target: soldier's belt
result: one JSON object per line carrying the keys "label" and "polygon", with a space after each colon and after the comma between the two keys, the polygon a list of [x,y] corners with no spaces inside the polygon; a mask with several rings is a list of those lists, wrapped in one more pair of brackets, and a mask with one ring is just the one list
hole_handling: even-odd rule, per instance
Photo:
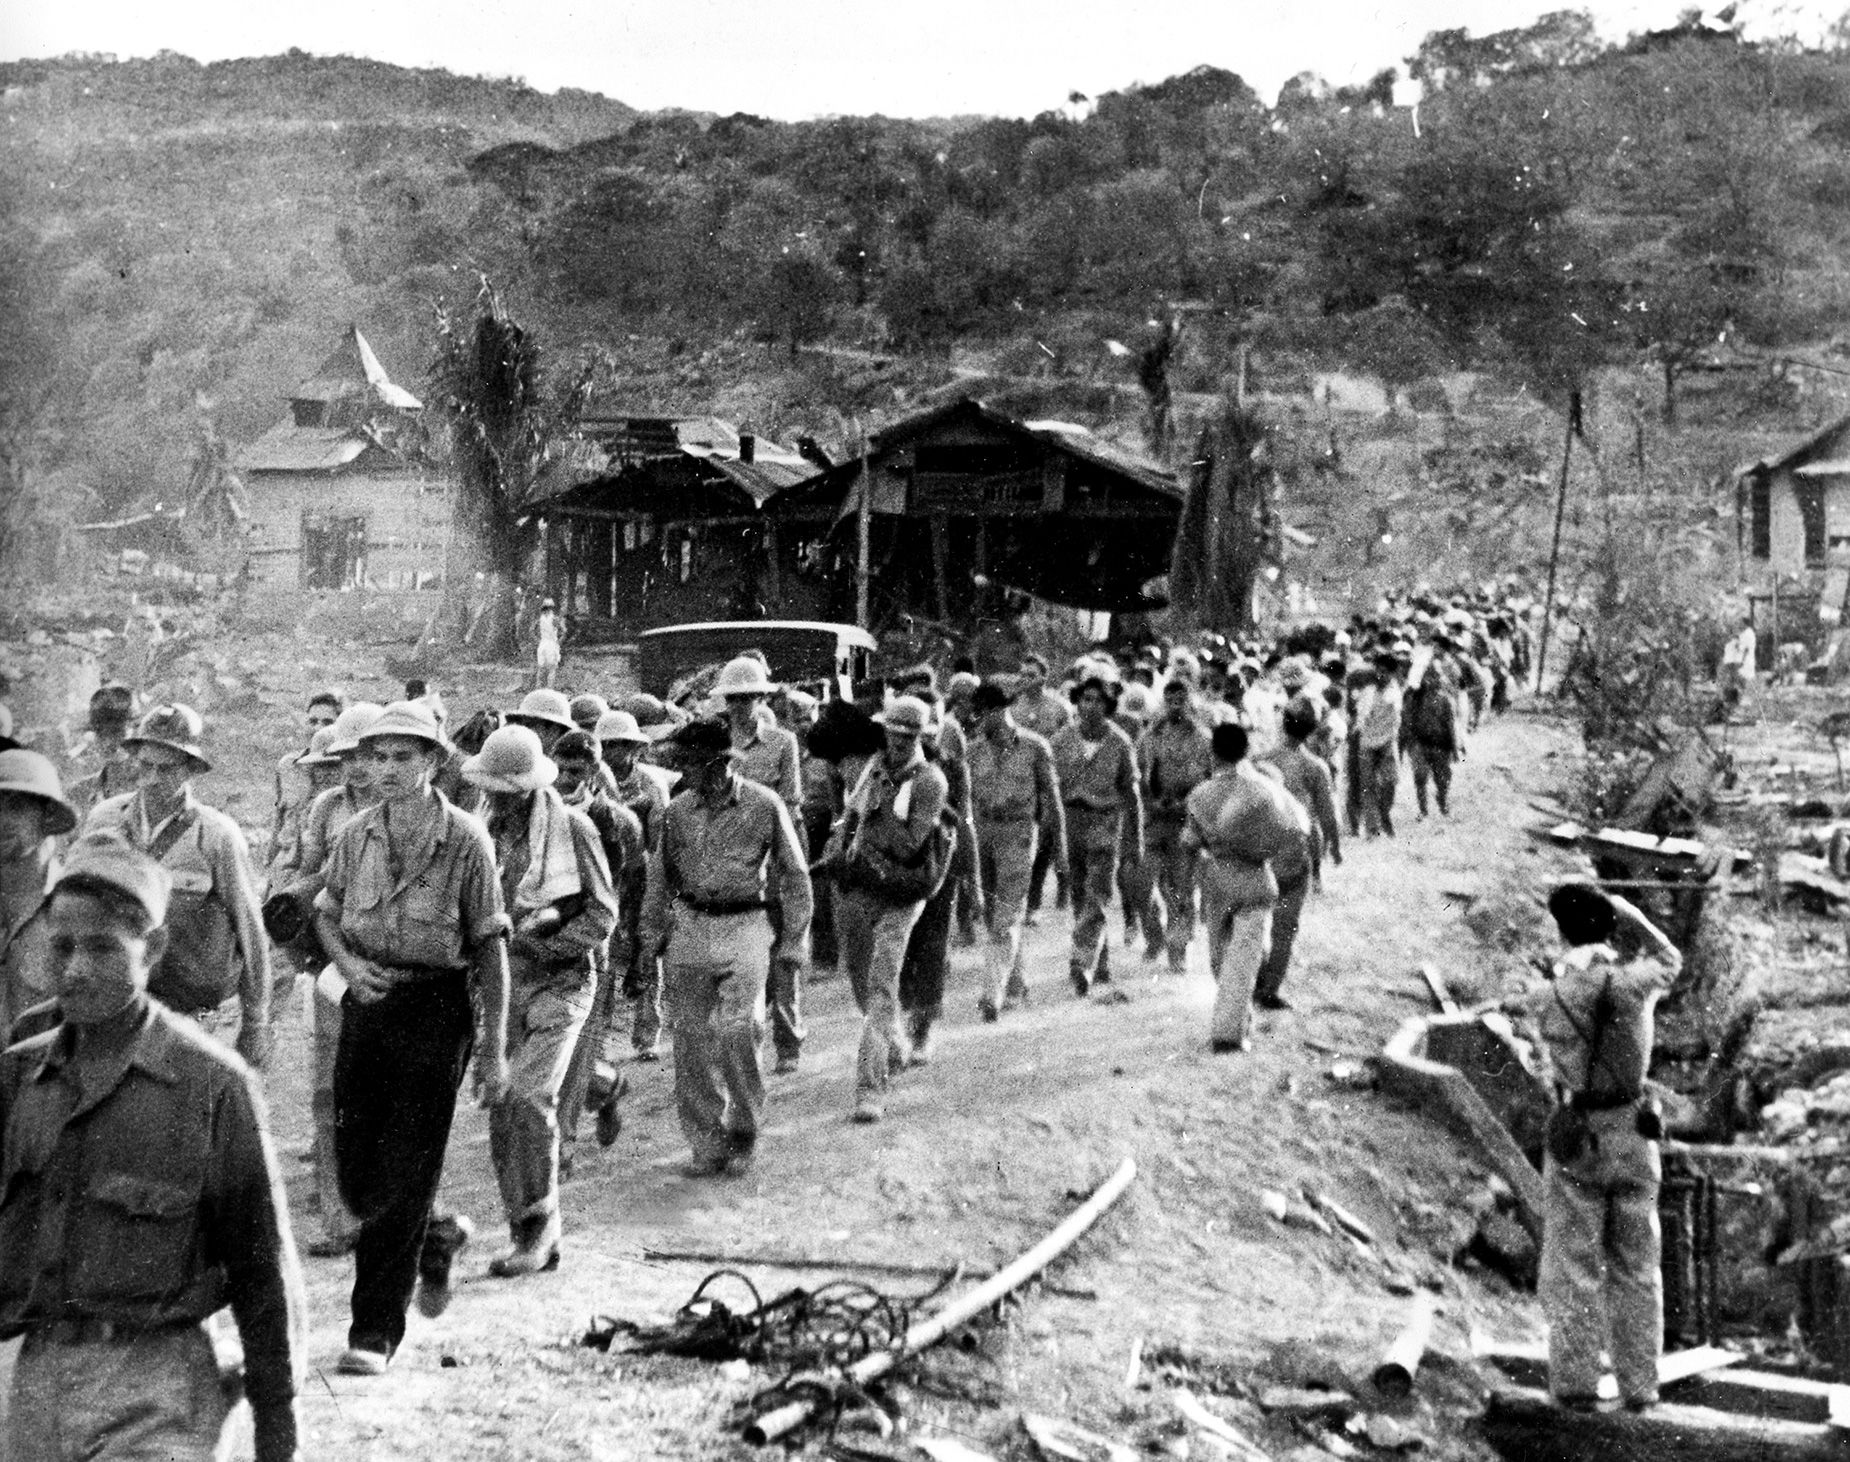
{"label": "soldier's belt", "polygon": [[190,1319],[159,1322],[113,1320],[89,1317],[80,1317],[46,1321],[32,1327],[28,1332],[30,1338],[42,1344],[65,1346],[131,1341],[174,1330],[197,1328],[199,1321]]}
{"label": "soldier's belt", "polygon": [[683,893],[676,896],[678,901],[700,913],[715,916],[735,916],[763,910],[767,907],[765,899],[729,900],[716,900],[700,898]]}

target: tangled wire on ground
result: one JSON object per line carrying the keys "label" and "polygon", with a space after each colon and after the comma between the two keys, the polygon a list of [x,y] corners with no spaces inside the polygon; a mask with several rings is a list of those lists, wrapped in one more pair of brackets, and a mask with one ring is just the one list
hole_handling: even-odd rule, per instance
{"label": "tangled wire on ground", "polygon": [[[786,1369],[783,1378],[754,1396],[749,1408],[756,1414],[807,1396],[819,1402],[818,1409],[835,1414],[851,1403],[871,1404],[866,1396],[844,1379],[847,1370],[870,1353],[900,1349],[920,1307],[943,1294],[963,1272],[957,1265],[924,1294],[899,1298],[857,1280],[837,1279],[811,1290],[796,1286],[766,1302],[755,1285],[736,1269],[719,1269],[707,1275],[668,1324],[653,1326],[597,1315],[582,1343],[608,1352],[620,1336],[629,1342],[620,1348],[632,1353],[676,1355],[717,1362],[735,1359]],[[736,1310],[709,1292],[725,1281],[737,1282],[750,1296],[750,1308]]]}

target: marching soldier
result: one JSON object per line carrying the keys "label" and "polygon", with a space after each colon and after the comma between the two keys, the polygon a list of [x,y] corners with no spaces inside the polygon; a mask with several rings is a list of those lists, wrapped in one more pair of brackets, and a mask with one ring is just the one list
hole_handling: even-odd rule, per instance
{"label": "marching soldier", "polygon": [[1128,843],[1135,861],[1142,861],[1144,836],[1136,752],[1128,734],[1111,719],[1119,698],[1115,687],[1101,677],[1091,675],[1074,688],[1077,720],[1056,731],[1051,747],[1064,806],[1069,883],[1076,914],[1068,972],[1076,993],[1086,996],[1095,974],[1099,980],[1109,979],[1106,913],[1116,888],[1121,846]]}
{"label": "marching soldier", "polygon": [[[869,1124],[883,1118],[885,1095],[892,1070],[906,1065],[907,1049],[899,1029],[900,975],[907,943],[926,901],[924,897],[900,902],[876,890],[849,881],[837,902],[840,945],[863,1024],[857,1066],[855,1121]],[[869,764],[849,799],[840,835],[849,858],[870,855],[904,867],[917,857],[937,826],[949,792],[944,773],[924,756],[920,743],[930,717],[930,707],[914,696],[895,698],[881,717],[887,741],[885,754]]]}
{"label": "marching soldier", "polygon": [[55,1022],[54,990],[49,952],[50,927],[47,906],[50,888],[56,873],[56,839],[72,831],[78,822],[75,811],[65,797],[54,764],[41,754],[24,749],[0,750],[0,920],[0,1049],[31,1032],[16,1028],[25,1012],[38,1008],[47,1024]]}
{"label": "marching soldier", "polygon": [[[642,927],[643,957],[661,956],[674,1051],[677,1111],[694,1156],[684,1171],[690,1176],[714,1176],[750,1168],[760,1130],[765,1091],[759,1053],[765,1015],[764,985],[773,958],[800,962],[807,937],[812,895],[809,875],[790,812],[776,795],[740,776],[732,752],[732,736],[724,723],[697,720],[675,735],[687,786],[668,806],[660,852],[652,856]],[[782,910],[781,924],[774,930],[766,906],[774,889]]]}
{"label": "marching soldier", "polygon": [[404,1336],[406,1309],[420,1280],[420,1309],[437,1313],[447,1304],[451,1267],[468,1229],[452,1220],[440,1229],[431,1221],[458,1090],[474,1045],[479,1096],[492,1109],[507,1093],[508,923],[496,874],[493,844],[481,821],[456,809],[431,784],[447,750],[431,707],[419,701],[389,705],[359,739],[371,759],[377,802],[348,823],[334,844],[316,905],[320,938],[345,986],[334,1086],[337,1162],[342,1193],[359,1223],[347,1350],[338,1364],[343,1374],[383,1375]]}
{"label": "marching soldier", "polygon": [[271,953],[262,922],[257,880],[244,833],[230,816],[201,802],[192,790],[192,777],[212,767],[199,746],[204,724],[196,711],[181,703],[152,708],[124,743],[136,761],[139,790],[98,804],[87,816],[83,831],[114,830],[166,868],[172,884],[165,948],[149,978],[149,994],[177,1011],[194,1017],[211,1032],[223,1031],[230,1019],[219,1007],[236,993],[242,1006],[236,1049],[255,1068],[266,1064],[271,1046]]}
{"label": "marching soldier", "polygon": [[305,1376],[302,1290],[283,1189],[254,1077],[243,1063],[147,996],[166,936],[171,881],[167,870],[113,833],[81,837],[70,852],[48,898],[49,962],[61,1023],[0,1055],[0,1338],[25,1337],[14,1369],[4,1452],[17,1459],[160,1458],[164,1462],[209,1462],[218,1455],[230,1406],[205,1321],[229,1304],[243,1349],[244,1392],[253,1410],[256,1462],[294,1462],[298,1443],[295,1398]]}
{"label": "marching soldier", "polygon": [[[490,1109],[490,1148],[513,1244],[489,1264],[492,1275],[512,1278],[556,1266],[560,1256],[558,1103],[576,1045],[592,1007],[595,987],[595,957],[616,925],[616,901],[601,840],[589,816],[565,805],[554,785],[559,773],[530,728],[514,724],[493,731],[479,753],[464,764],[464,775],[488,795],[488,828],[494,843],[504,905],[514,920],[508,954],[510,986],[508,1025],[509,1090]],[[575,730],[556,744],[588,737]],[[585,745],[585,762],[597,764]]]}
{"label": "marching soldier", "polygon": [[[735,658],[722,667],[713,691],[724,700],[734,756],[740,777],[774,791],[800,829],[803,801],[800,748],[795,735],[777,725],[765,702],[776,689],[761,659],[749,654]],[[779,1074],[797,1070],[806,1032],[802,1016],[802,963],[782,956],[780,963],[769,972],[768,1005]],[[782,918],[774,887],[769,894],[773,925]]]}
{"label": "marching soldier", "polygon": [[1022,970],[1022,936],[1038,827],[1047,826],[1063,846],[1065,831],[1059,784],[1047,741],[1013,722],[1008,691],[995,680],[986,680],[973,692],[972,705],[978,721],[969,745],[969,770],[990,936],[984,947],[984,987],[978,1003],[983,1020],[995,1021],[1004,1005],[1025,1002],[1029,992]]}

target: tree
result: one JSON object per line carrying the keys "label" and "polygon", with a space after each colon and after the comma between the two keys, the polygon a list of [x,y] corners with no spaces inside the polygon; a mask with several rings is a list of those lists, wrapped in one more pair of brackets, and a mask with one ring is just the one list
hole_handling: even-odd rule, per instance
{"label": "tree", "polygon": [[1253,411],[1230,398],[1216,419],[1201,433],[1175,541],[1169,580],[1171,614],[1178,630],[1222,630],[1237,633],[1251,630],[1254,623],[1254,592],[1266,559],[1276,556],[1278,531],[1273,505],[1274,472],[1265,428]]}
{"label": "tree", "polygon": [[[536,339],[507,313],[493,285],[483,277],[469,319],[438,306],[437,352],[430,371],[435,409],[447,427],[457,482],[453,527],[468,557],[485,564],[495,579],[506,612],[533,548],[538,528],[529,508],[542,472],[574,434],[597,381],[597,364],[588,361],[549,392],[542,371],[542,351]],[[500,654],[512,652],[514,626],[511,611],[491,616],[490,647]],[[446,591],[454,607],[465,579],[459,560],[446,566]]]}

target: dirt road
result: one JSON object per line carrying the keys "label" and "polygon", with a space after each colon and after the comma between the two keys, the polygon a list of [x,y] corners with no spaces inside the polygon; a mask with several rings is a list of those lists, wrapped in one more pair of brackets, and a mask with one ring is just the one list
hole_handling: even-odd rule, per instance
{"label": "dirt road", "polygon": [[[1418,823],[1407,806],[1401,838],[1357,844],[1311,904],[1289,990],[1295,1009],[1263,1018],[1251,1053],[1214,1057],[1204,1041],[1211,986],[1199,940],[1186,978],[1159,975],[1115,947],[1119,978],[1106,994],[1081,1002],[1064,981],[1065,915],[1049,915],[1029,939],[1033,1003],[989,1026],[976,1017],[977,951],[956,950],[942,1041],[934,1064],[903,1076],[880,1126],[849,1125],[857,1017],[842,978],[815,979],[803,1071],[774,1081],[759,1163],[747,1178],[713,1182],[681,1178],[668,1063],[635,1067],[624,1135],[608,1152],[584,1141],[565,1191],[566,1241],[560,1270],[516,1283],[486,1278],[485,1261],[501,1234],[481,1112],[459,1117],[446,1178],[447,1201],[476,1220],[483,1236],[461,1259],[455,1304],[439,1322],[413,1317],[406,1345],[385,1380],[355,1381],[332,1373],[344,1336],[347,1262],[307,1260],[313,1315],[307,1455],[361,1459],[707,1457],[743,1452],[727,1408],[775,1377],[729,1375],[702,1363],[602,1355],[574,1344],[594,1312],[660,1319],[681,1303],[712,1264],[645,1261],[644,1248],[668,1247],[989,1266],[1025,1248],[1129,1153],[1142,1169],[1130,1194],[1059,1271],[1058,1292],[1040,1291],[967,1364],[994,1406],[909,1395],[909,1419],[996,1456],[1026,1455],[1016,1416],[1022,1408],[1075,1418],[1131,1442],[1149,1441],[1171,1424],[1166,1383],[1125,1388],[1130,1346],[1177,1347],[1243,1375],[1287,1381],[1365,1374],[1416,1285],[1438,1293],[1442,1319],[1416,1401],[1400,1414],[1443,1457],[1480,1455],[1464,1424],[1477,1390],[1465,1340],[1472,1324],[1518,1337],[1535,1328],[1531,1300],[1448,1260],[1469,1229],[1460,1215],[1484,1180],[1447,1137],[1368,1090],[1330,1077],[1338,1060],[1369,1056],[1425,999],[1414,967],[1428,959],[1464,988],[1483,989],[1517,955],[1482,943],[1461,919],[1464,896],[1548,876],[1547,858],[1522,831],[1530,792],[1555,786],[1565,730],[1520,715],[1485,728],[1460,772],[1454,820]],[[300,1233],[316,1231],[307,1212],[305,1048],[299,1008],[291,1012],[270,1086]],[[1373,1247],[1272,1219],[1261,1197],[1307,1187],[1334,1198],[1373,1229]],[[1305,1439],[1234,1398],[1215,1403],[1281,1456]],[[787,1271],[740,1265],[769,1291],[851,1270]]]}

